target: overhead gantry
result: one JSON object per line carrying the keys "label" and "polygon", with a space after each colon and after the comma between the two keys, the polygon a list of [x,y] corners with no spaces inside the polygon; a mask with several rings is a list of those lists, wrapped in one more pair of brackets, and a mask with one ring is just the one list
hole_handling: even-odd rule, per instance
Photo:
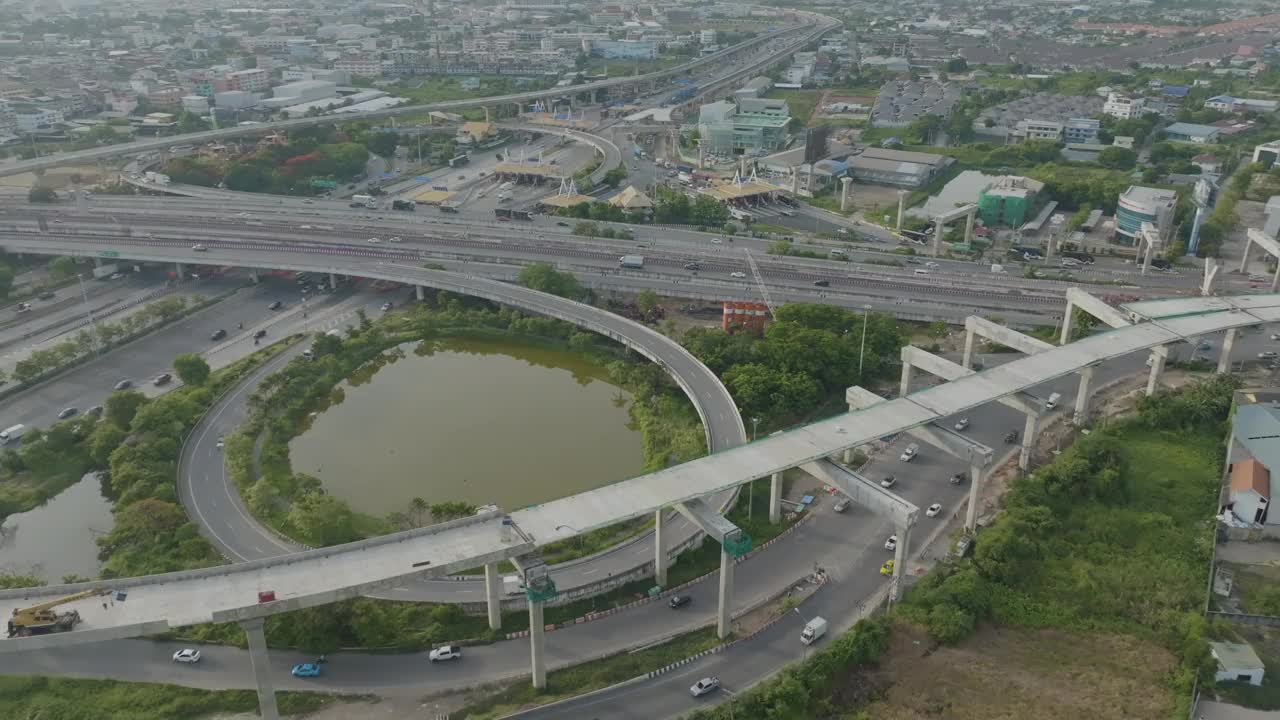
{"label": "overhead gantry", "polygon": [[1275,293],[1280,285],[1280,244],[1275,239],[1268,237],[1263,231],[1253,228],[1249,228],[1246,234],[1246,244],[1239,269],[1242,273],[1246,271],[1251,249],[1256,245],[1264,250],[1276,264],[1276,268],[1273,274],[1270,287],[1270,292]]}
{"label": "overhead gantry", "polygon": [[[933,216],[934,232],[932,247],[932,257],[940,257],[943,230],[947,224],[962,217],[966,218],[965,234],[963,242],[967,243],[971,242],[978,205],[968,204]],[[900,210],[901,208],[901,195],[900,197]]]}

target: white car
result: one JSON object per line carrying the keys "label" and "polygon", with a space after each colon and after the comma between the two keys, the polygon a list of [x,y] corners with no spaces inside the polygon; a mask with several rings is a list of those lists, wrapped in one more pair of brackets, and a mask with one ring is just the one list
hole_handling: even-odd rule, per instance
{"label": "white car", "polygon": [[113,280],[118,280],[124,278],[123,274],[117,272],[110,275],[110,279]]}
{"label": "white car", "polygon": [[201,658],[201,654],[199,650],[191,648],[186,648],[175,652],[172,657],[173,661],[179,663],[197,663]]}
{"label": "white car", "polygon": [[462,657],[461,648],[456,646],[448,645],[430,650],[429,657],[430,662],[438,662],[459,659]]}
{"label": "white car", "polygon": [[965,417],[962,417],[955,423],[954,428],[957,431],[964,431],[969,426],[970,422],[969,418]]}
{"label": "white car", "polygon": [[205,245],[201,244],[196,244],[191,247],[191,250],[199,252],[205,252],[209,249]]}
{"label": "white car", "polygon": [[225,442],[223,436],[219,436],[216,442],[216,449],[220,450],[224,448]]}
{"label": "white car", "polygon": [[711,243],[714,244],[723,244],[723,240],[721,238],[717,237],[713,237],[712,239],[711,237]]}
{"label": "white car", "polygon": [[745,279],[747,275],[743,272],[739,271],[735,271],[730,274],[731,277],[737,279]]}
{"label": "white car", "polygon": [[910,462],[917,456],[919,448],[917,444],[912,443],[904,450],[900,457],[901,462]]}
{"label": "white car", "polygon": [[1280,334],[1271,334],[1270,336],[1270,340],[1273,341],[1280,341]]}
{"label": "white car", "polygon": [[898,540],[896,534],[891,536],[884,542],[884,548],[887,550],[892,551],[896,550]]}
{"label": "white car", "polygon": [[381,244],[381,240],[376,237],[372,237],[367,240],[367,243],[372,244]]}
{"label": "white car", "polygon": [[690,690],[692,697],[699,697],[714,691],[720,687],[720,682],[718,677],[711,676],[701,679],[691,686]]}
{"label": "white car", "polygon": [[927,508],[926,513],[926,517],[935,517],[939,515],[942,509],[941,503],[934,503]]}
{"label": "white car", "polygon": [[393,236],[388,239],[388,242],[395,243],[399,243],[401,242],[401,238],[397,236]]}

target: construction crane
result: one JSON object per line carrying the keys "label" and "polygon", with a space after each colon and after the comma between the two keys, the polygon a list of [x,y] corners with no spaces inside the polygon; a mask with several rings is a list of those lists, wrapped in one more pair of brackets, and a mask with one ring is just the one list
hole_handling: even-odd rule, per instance
{"label": "construction crane", "polygon": [[768,307],[771,317],[775,317],[775,306],[769,294],[757,264],[748,249],[744,248],[743,251],[749,266],[767,307]]}
{"label": "construction crane", "polygon": [[26,608],[15,608],[8,622],[8,637],[24,637],[55,632],[62,632],[72,629],[80,620],[80,613],[75,610],[57,614],[53,609],[61,605],[81,599],[108,594],[111,590],[104,588],[94,588]]}

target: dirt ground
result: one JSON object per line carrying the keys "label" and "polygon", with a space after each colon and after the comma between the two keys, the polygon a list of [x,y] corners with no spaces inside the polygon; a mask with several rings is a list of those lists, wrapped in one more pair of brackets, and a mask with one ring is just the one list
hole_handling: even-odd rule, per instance
{"label": "dirt ground", "polygon": [[1167,719],[1172,709],[1165,679],[1176,663],[1174,656],[1162,647],[1126,636],[1021,630],[984,626],[958,647],[935,647],[922,630],[900,624],[894,633],[890,652],[878,669],[864,672],[836,685],[843,687],[839,705],[848,707],[859,699],[876,698],[867,708],[868,715],[879,720],[903,720],[921,718],[946,718],[950,720],[989,720],[1035,718],[1039,720],[1113,719],[1117,720]]}

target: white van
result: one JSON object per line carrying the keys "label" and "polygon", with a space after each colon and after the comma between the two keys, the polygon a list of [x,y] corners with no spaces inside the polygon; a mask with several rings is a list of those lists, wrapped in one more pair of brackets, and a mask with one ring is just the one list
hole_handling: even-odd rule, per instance
{"label": "white van", "polygon": [[6,444],[19,440],[25,431],[25,426],[21,424],[17,424],[6,429],[0,433],[0,444]]}
{"label": "white van", "polygon": [[1045,409],[1050,411],[1056,408],[1061,399],[1061,394],[1056,392],[1051,394],[1045,402]]}
{"label": "white van", "polygon": [[929,270],[922,268],[918,268],[914,270],[914,275],[926,275],[930,274]]}

